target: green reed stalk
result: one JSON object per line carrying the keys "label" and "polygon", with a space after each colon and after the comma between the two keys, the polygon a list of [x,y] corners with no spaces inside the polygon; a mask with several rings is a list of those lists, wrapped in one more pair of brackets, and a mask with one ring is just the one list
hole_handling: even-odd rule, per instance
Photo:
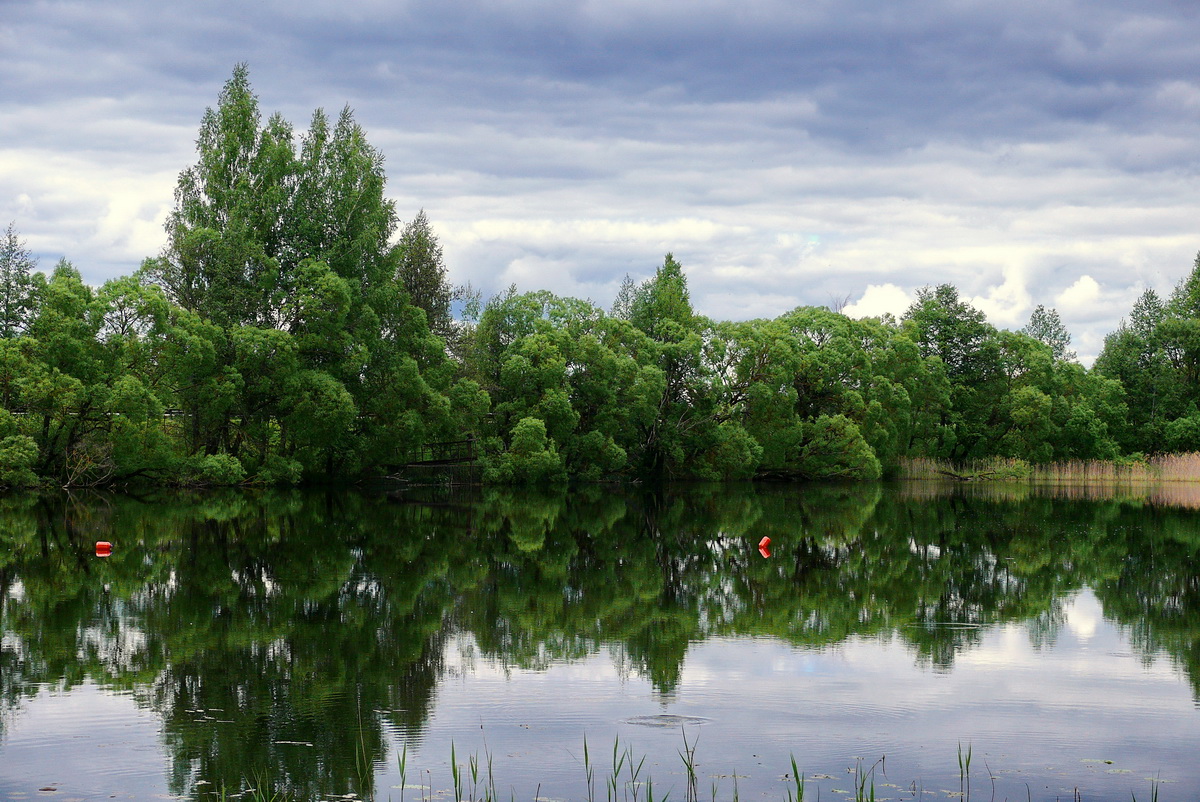
{"label": "green reed stalk", "polygon": [[804,802],[804,777],[799,770],[793,753],[790,757],[792,771],[792,778],[794,785],[794,794],[792,789],[788,788],[788,802]]}
{"label": "green reed stalk", "polygon": [[469,756],[468,765],[472,783],[472,787],[470,795],[471,802],[475,802],[479,785],[479,762],[477,753],[473,753]]}
{"label": "green reed stalk", "polygon": [[[698,779],[696,770],[695,753],[699,736],[689,744],[686,734],[686,729],[681,727],[684,747],[679,753],[685,768],[687,777],[686,802],[698,802]],[[714,786],[714,800],[716,791]]]}
{"label": "green reed stalk", "polygon": [[626,789],[632,789],[632,802],[638,802],[638,797],[640,788],[638,779],[644,766],[646,757],[644,754],[637,763],[636,768],[634,768],[632,750],[630,750],[629,773],[630,778]]}
{"label": "green reed stalk", "polygon": [[587,798],[588,802],[595,802],[594,770],[591,764],[586,734],[583,740],[583,750]]}
{"label": "green reed stalk", "polygon": [[460,802],[462,799],[462,788],[460,767],[458,766],[456,758],[455,744],[451,740],[451,768],[454,791],[454,802]]}
{"label": "green reed stalk", "polygon": [[973,747],[969,743],[965,756],[960,741],[958,744],[958,758],[960,777],[960,793],[965,802],[969,802],[970,794],[970,767]]}
{"label": "green reed stalk", "polygon": [[867,770],[863,771],[863,761],[859,759],[856,766],[855,791],[855,802],[876,802],[874,777],[877,767],[886,774],[885,756],[878,760]]}
{"label": "green reed stalk", "polygon": [[[1149,802],[1158,802],[1159,796],[1159,786],[1161,779],[1157,777],[1150,780],[1150,797]],[[1136,795],[1131,791],[1132,802],[1138,802]]]}
{"label": "green reed stalk", "polygon": [[407,742],[405,741],[402,748],[402,752],[397,757],[398,767],[400,779],[400,802],[404,802],[404,795],[406,784],[407,754]]}
{"label": "green reed stalk", "polygon": [[496,790],[493,766],[493,755],[485,748],[485,752],[487,764],[488,785],[487,792],[487,802],[497,802],[498,798]]}

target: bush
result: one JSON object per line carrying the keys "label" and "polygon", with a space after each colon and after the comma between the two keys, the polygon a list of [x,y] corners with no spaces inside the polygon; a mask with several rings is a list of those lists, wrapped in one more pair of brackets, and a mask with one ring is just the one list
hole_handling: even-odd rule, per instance
{"label": "bush", "polygon": [[575,439],[570,460],[574,475],[580,479],[591,481],[620,472],[627,466],[627,453],[608,436],[594,430]]}
{"label": "bush", "polygon": [[1016,458],[1006,459],[996,459],[987,461],[985,468],[980,469],[980,473],[990,473],[989,479],[1002,480],[1021,480],[1029,478],[1031,474],[1031,467],[1028,461]]}
{"label": "bush", "polygon": [[840,479],[871,480],[878,479],[881,474],[881,466],[873,451],[854,422],[842,415],[821,415],[814,421],[804,424],[804,443],[800,451],[798,462],[798,473],[806,478],[815,479]]}
{"label": "bush", "polygon": [[242,483],[246,477],[246,471],[238,459],[228,454],[217,454],[195,458],[191,461],[190,470],[192,483],[206,485],[234,485]]}
{"label": "bush", "polygon": [[487,461],[484,472],[484,482],[500,484],[534,484],[566,481],[566,474],[563,461],[553,442],[547,439],[545,423],[537,418],[525,417],[513,429],[510,445],[507,451]]}
{"label": "bush", "polygon": [[36,462],[39,452],[35,441],[31,437],[23,435],[10,435],[0,440],[0,486],[9,487],[27,487],[39,484],[39,480],[32,470],[32,466]]}
{"label": "bush", "polygon": [[263,484],[294,486],[300,483],[302,471],[302,465],[296,460],[273,454],[267,457],[259,468],[254,478],[256,482]]}
{"label": "bush", "polygon": [[693,469],[698,478],[711,480],[749,479],[753,476],[762,458],[763,448],[738,422],[726,421],[715,428],[712,445],[698,459]]}

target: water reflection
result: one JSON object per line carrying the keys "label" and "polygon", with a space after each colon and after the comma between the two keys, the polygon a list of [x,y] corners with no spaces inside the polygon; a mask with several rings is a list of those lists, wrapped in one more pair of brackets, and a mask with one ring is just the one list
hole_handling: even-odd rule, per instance
{"label": "water reflection", "polygon": [[[393,498],[345,493],[257,493],[23,496],[0,499],[0,724],[46,686],[64,690],[88,682],[127,692],[162,719],[172,793],[203,795],[206,789],[237,789],[253,777],[306,798],[374,793],[372,764],[385,757],[392,732],[419,745],[437,693],[449,640],[468,635],[482,656],[506,667],[537,670],[611,650],[622,671],[645,677],[665,699],[675,692],[689,648],[714,636],[766,636],[796,647],[821,649],[859,636],[902,642],[916,665],[947,672],[996,625],[1022,621],[1035,648],[1053,644],[1066,623],[1064,605],[1077,589],[1092,587],[1105,617],[1124,627],[1141,655],[1168,654],[1185,673],[1200,699],[1200,534],[1191,512],[1128,498],[1081,501],[1054,495],[892,490],[860,485],[807,488],[700,486],[634,494],[598,487],[552,493],[487,492],[480,497]],[[111,558],[94,558],[95,540],[114,542]],[[764,560],[755,547],[770,536],[772,557]]]}

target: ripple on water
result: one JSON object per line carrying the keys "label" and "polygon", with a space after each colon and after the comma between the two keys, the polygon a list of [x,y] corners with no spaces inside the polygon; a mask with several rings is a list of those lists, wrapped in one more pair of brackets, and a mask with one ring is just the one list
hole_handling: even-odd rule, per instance
{"label": "ripple on water", "polygon": [[709,719],[701,717],[670,714],[661,714],[632,717],[624,720],[628,724],[640,726],[660,728],[677,728],[688,725],[701,725],[707,723]]}

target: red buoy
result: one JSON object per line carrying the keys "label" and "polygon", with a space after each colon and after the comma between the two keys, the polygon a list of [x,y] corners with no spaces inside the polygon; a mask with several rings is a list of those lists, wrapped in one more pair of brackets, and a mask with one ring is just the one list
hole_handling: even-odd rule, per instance
{"label": "red buoy", "polygon": [[758,545],[760,549],[765,548],[769,548],[771,541],[769,537],[764,536],[760,541]]}
{"label": "red buoy", "polygon": [[112,543],[105,541],[98,541],[95,545],[95,552],[97,557],[109,557],[112,553]]}

